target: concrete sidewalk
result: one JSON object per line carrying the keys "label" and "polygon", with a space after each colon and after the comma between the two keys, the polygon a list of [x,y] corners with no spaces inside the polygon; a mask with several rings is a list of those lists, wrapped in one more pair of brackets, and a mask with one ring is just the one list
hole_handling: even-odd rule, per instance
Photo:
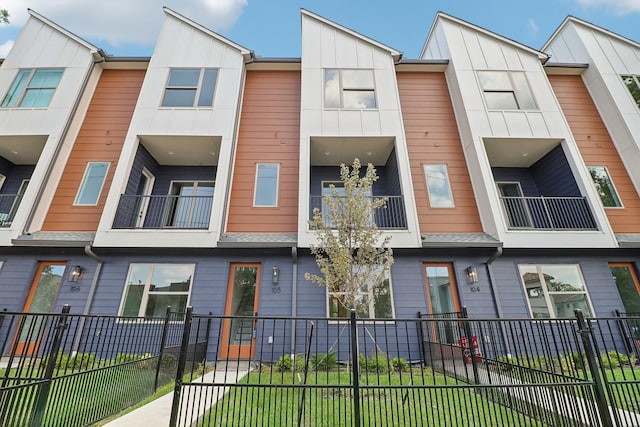
{"label": "concrete sidewalk", "polygon": [[[245,366],[235,366],[226,368],[219,366],[213,371],[194,381],[195,383],[206,385],[198,388],[206,391],[198,393],[183,391],[181,409],[183,413],[180,420],[190,419],[197,420],[207,412],[213,404],[223,397],[230,388],[225,386],[206,386],[215,383],[234,384],[245,376],[249,371],[249,364]],[[105,427],[129,427],[168,426],[170,418],[174,393],[171,392],[115,420],[105,424]]]}

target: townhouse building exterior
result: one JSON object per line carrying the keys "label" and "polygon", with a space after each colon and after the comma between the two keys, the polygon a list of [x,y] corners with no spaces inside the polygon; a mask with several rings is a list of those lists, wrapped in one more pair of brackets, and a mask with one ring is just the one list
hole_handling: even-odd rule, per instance
{"label": "townhouse building exterior", "polygon": [[[303,9],[301,58],[264,58],[168,8],[152,57],[113,57],[34,11],[0,69],[0,245],[0,310],[56,313],[67,303],[72,313],[162,317],[167,307],[213,314],[338,317],[342,312],[325,289],[305,280],[305,273],[318,271],[308,248],[316,241],[307,221],[339,178],[339,167],[356,159],[375,165],[379,177],[370,196],[388,198],[387,207],[374,214],[376,224],[391,241],[395,260],[380,295],[363,288],[369,317],[380,319],[455,312],[465,305],[472,317],[550,318],[571,316],[575,308],[591,316],[610,317],[615,310],[640,313],[640,44],[575,17],[568,17],[539,51],[444,13],[438,13],[418,59],[403,58],[402,52]],[[241,329],[225,331],[224,351],[251,344]]]}

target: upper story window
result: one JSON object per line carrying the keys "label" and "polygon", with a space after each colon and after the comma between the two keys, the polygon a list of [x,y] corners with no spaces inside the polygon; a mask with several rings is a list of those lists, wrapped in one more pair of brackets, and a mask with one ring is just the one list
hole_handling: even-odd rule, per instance
{"label": "upper story window", "polygon": [[254,201],[254,206],[261,207],[276,207],[278,199],[279,164],[275,163],[257,163]]}
{"label": "upper story window", "polygon": [[436,208],[450,208],[454,207],[454,201],[451,189],[446,165],[442,164],[426,164],[423,166],[426,179],[429,198],[430,206]]}
{"label": "upper story window", "polygon": [[169,70],[169,75],[162,102],[162,107],[212,107],[218,71],[217,69],[181,68],[173,68]]}
{"label": "upper story window", "polygon": [[493,71],[479,71],[478,76],[483,91],[486,104],[489,110],[534,110],[538,108],[523,72]]}
{"label": "upper story window", "polygon": [[2,103],[2,107],[22,107],[26,108],[39,107],[48,107],[61,78],[64,69],[20,69],[15,79],[4,98]]}
{"label": "upper story window", "polygon": [[76,205],[86,205],[93,206],[97,205],[101,191],[103,187],[110,163],[108,162],[88,162],[83,179],[74,203]]}
{"label": "upper story window", "polygon": [[533,318],[557,318],[574,317],[574,309],[580,309],[587,316],[592,316],[593,312],[586,288],[578,265],[571,265],[554,264],[550,265],[519,265],[519,270]]}
{"label": "upper story window", "polygon": [[[372,276],[377,276],[382,279],[376,283],[374,282],[367,283],[360,287],[359,291],[355,297],[357,305],[357,314],[359,318],[392,319],[394,316],[394,307],[390,279],[390,274],[389,270],[382,272],[380,266],[354,266],[353,271],[357,274],[359,268],[365,269],[372,268],[376,270]],[[349,317],[350,310],[343,304],[346,294],[345,292],[327,292],[328,304],[328,317],[335,318],[340,318]]]}
{"label": "upper story window", "polygon": [[325,108],[364,109],[372,109],[377,108],[375,93],[374,75],[372,70],[325,69]]}
{"label": "upper story window", "polygon": [[588,169],[604,207],[622,207],[621,201],[614,186],[607,169],[605,166],[588,166]]}
{"label": "upper story window", "polygon": [[632,75],[623,75],[621,77],[623,81],[634,100],[637,106],[640,108],[640,77]]}

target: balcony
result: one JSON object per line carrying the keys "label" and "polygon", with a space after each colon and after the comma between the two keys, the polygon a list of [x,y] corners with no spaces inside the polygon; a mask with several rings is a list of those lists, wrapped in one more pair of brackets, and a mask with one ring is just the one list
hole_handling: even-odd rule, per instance
{"label": "balcony", "polygon": [[18,208],[22,199],[23,194],[0,194],[0,228],[7,228],[11,226]]}
{"label": "balcony", "polygon": [[[407,225],[404,201],[402,196],[372,196],[371,199],[387,198],[386,206],[378,209],[372,215],[374,222],[379,229],[388,230],[398,230],[407,229]],[[313,212],[315,208],[319,209],[322,213],[323,209],[323,199],[328,196],[311,196],[310,199],[311,204],[310,209],[310,220],[313,216]]]}
{"label": "balcony", "polygon": [[543,196],[535,197],[511,197],[501,196],[500,200],[509,230],[529,230],[533,229],[540,230],[597,230],[598,228],[585,197],[547,197]]}
{"label": "balcony", "polygon": [[114,229],[208,229],[211,215],[213,195],[202,196],[162,195],[130,195],[122,194],[113,226]]}

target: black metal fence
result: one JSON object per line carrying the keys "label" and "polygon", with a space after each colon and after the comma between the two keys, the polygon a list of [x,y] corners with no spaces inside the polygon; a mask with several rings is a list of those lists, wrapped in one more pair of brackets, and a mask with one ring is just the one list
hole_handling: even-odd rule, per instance
{"label": "black metal fence", "polygon": [[[199,316],[189,312],[185,321],[185,343],[208,330],[210,335],[208,359],[193,361],[192,366],[205,363],[210,369],[203,377],[186,368],[191,357],[187,351],[180,356],[170,425],[237,426],[255,425],[266,426],[410,426],[434,425],[441,426],[617,426],[640,425],[640,368],[637,357],[638,341],[631,334],[640,318],[621,317],[585,319],[579,311],[572,319],[469,319],[464,312],[441,315],[421,315],[416,319],[395,320],[306,318]],[[241,343],[232,341],[226,331],[233,320],[247,320],[253,325],[253,332]]]}
{"label": "black metal fence", "polygon": [[[165,318],[136,318],[112,316],[92,316],[69,314],[69,306],[59,314],[0,313],[0,349],[2,357],[0,367],[0,426],[78,426],[87,425],[109,416],[153,394],[158,387],[174,380],[180,345],[182,341],[184,314],[172,313],[168,309]],[[194,340],[190,348],[196,348]]]}

